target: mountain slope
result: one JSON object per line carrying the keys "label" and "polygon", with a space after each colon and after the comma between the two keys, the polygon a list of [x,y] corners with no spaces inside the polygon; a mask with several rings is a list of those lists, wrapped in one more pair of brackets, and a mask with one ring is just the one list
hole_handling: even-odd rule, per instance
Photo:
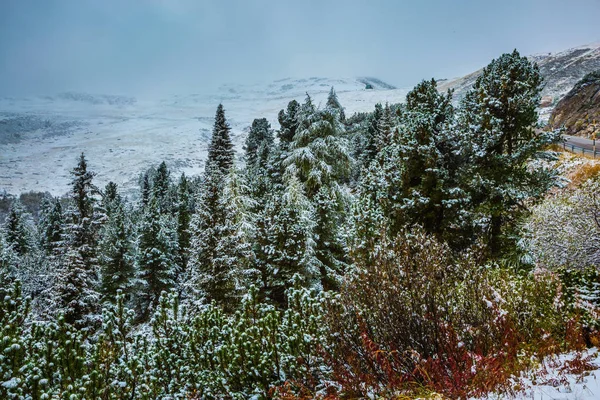
{"label": "mountain slope", "polygon": [[[569,49],[561,52],[534,55],[527,57],[537,63],[544,78],[544,87],[542,91],[542,99],[540,111],[540,115],[543,122],[548,119],[553,108],[575,85],[579,81],[587,74],[600,69],[600,42]],[[482,71],[482,69],[462,77],[440,82],[439,90],[455,89],[455,98],[460,99],[473,84]]]}
{"label": "mountain slope", "polygon": [[[53,96],[0,99],[0,191],[16,194],[29,190],[46,191],[59,195],[68,191],[70,173],[80,152],[85,152],[91,169],[97,173],[96,184],[101,186],[112,180],[126,189],[134,189],[139,173],[165,159],[174,177],[184,171],[188,176],[202,173],[217,104],[223,102],[228,120],[232,127],[232,137],[240,156],[246,132],[254,118],[266,117],[274,128],[278,128],[277,115],[292,98],[302,102],[308,92],[316,104],[324,105],[330,88],[334,86],[347,115],[357,112],[371,111],[377,102],[397,103],[403,101],[407,91],[392,86],[375,78],[337,79],[313,77],[305,79],[286,79],[254,85],[224,85],[215,92],[171,96],[160,99],[139,99],[121,96],[66,93]],[[366,83],[370,83],[373,89],[365,90]]]}

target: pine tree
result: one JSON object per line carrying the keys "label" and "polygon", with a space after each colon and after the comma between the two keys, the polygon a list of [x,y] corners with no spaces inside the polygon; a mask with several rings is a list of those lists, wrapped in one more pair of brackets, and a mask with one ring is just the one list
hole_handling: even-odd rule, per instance
{"label": "pine tree", "polygon": [[64,315],[65,322],[78,328],[92,329],[97,327],[99,319],[99,306],[100,294],[96,291],[97,285],[97,252],[98,230],[103,217],[96,206],[97,201],[94,196],[97,190],[92,183],[94,174],[87,170],[87,163],[82,152],[77,165],[72,172],[73,178],[72,182],[71,199],[73,206],[69,211],[68,220],[65,235],[67,237],[65,255],[58,273],[55,295],[58,306],[58,311]]}
{"label": "pine tree", "polygon": [[150,200],[151,192],[151,188],[150,184],[149,175],[147,171],[143,176],[142,179],[141,191],[142,195],[142,200],[141,198],[142,206],[144,207],[148,205]]}
{"label": "pine tree", "polygon": [[278,117],[278,121],[281,127],[277,134],[279,140],[279,144],[283,151],[287,151],[291,142],[292,142],[299,124],[298,118],[298,114],[300,110],[300,104],[295,100],[293,100],[288,103],[286,110],[280,110]]}
{"label": "pine tree", "polygon": [[63,241],[64,237],[64,225],[65,223],[62,211],[62,207],[59,198],[50,199],[45,197],[42,207],[40,218],[38,225],[40,233],[41,243],[42,246],[48,256],[55,256],[59,254],[64,245]]}
{"label": "pine tree", "polygon": [[461,103],[460,121],[463,132],[462,151],[469,160],[463,171],[464,184],[473,201],[473,206],[479,215],[480,227],[484,232],[491,255],[496,256],[508,247],[513,246],[510,237],[517,221],[516,217],[525,207],[525,199],[542,195],[549,186],[550,180],[546,172],[528,169],[527,161],[534,157],[547,145],[559,139],[556,132],[539,132],[534,129],[538,119],[537,108],[540,98],[542,79],[537,65],[522,57],[516,50],[510,54],[504,54],[485,68]]}
{"label": "pine tree", "polygon": [[318,239],[316,245],[316,255],[320,264],[321,282],[326,290],[337,286],[337,281],[343,271],[345,265],[342,233],[348,201],[346,193],[341,187],[341,183],[349,176],[351,161],[339,114],[326,109],[322,111],[315,108],[308,96],[299,113],[299,127],[292,142],[291,151],[285,162],[287,166],[287,174],[297,176],[304,185],[306,196],[314,204],[316,219],[315,235]]}
{"label": "pine tree", "polygon": [[165,162],[163,160],[157,169],[155,174],[153,178],[152,187],[152,197],[156,199],[161,213],[166,213],[170,211],[171,206],[169,197],[170,179],[170,173],[167,167]]}
{"label": "pine tree", "polygon": [[102,195],[102,206],[109,217],[112,212],[113,205],[117,205],[122,201],[121,197],[118,192],[118,185],[111,181],[105,186],[104,192]]}
{"label": "pine tree", "polygon": [[103,217],[98,211],[97,206],[97,201],[94,195],[98,191],[92,183],[94,172],[88,171],[84,154],[82,152],[78,164],[71,173],[73,175],[71,197],[74,206],[69,212],[68,230],[69,240],[68,244],[72,249],[76,249],[79,254],[81,261],[91,269],[96,261],[97,233]]}
{"label": "pine tree", "polygon": [[118,291],[122,291],[126,296],[130,296],[135,275],[133,251],[131,242],[132,232],[130,225],[125,212],[124,206],[121,201],[114,200],[111,204],[111,211],[106,222],[101,231],[101,238],[99,244],[99,260],[101,276],[101,282],[100,291],[105,299],[110,301],[114,301]]}
{"label": "pine tree", "polygon": [[190,200],[190,187],[188,179],[182,172],[177,189],[177,227],[178,249],[178,256],[179,272],[185,276],[184,272],[188,264],[191,240],[190,226],[192,215]]}
{"label": "pine tree", "polygon": [[176,225],[170,216],[160,214],[157,200],[153,198],[145,211],[138,229],[139,233],[137,244],[137,264],[139,288],[138,292],[140,315],[144,320],[148,317],[150,310],[156,308],[161,292],[168,291],[174,287],[178,268],[176,262],[177,246]]}
{"label": "pine tree", "polygon": [[318,261],[315,256],[314,213],[313,205],[305,196],[303,186],[297,177],[293,176],[286,182],[284,191],[270,196],[256,219],[253,243],[253,251],[257,268],[260,274],[260,287],[262,295],[281,305],[285,302],[284,292],[292,286],[294,282],[300,283],[306,286],[315,286],[319,278]]}
{"label": "pine tree", "polygon": [[341,122],[345,122],[345,114],[343,108],[340,103],[338,99],[337,95],[333,87],[331,87],[326,104],[326,108],[330,113],[334,113],[338,114],[338,117]]}
{"label": "pine tree", "polygon": [[381,133],[380,128],[381,120],[383,116],[383,106],[378,102],[375,106],[374,112],[369,116],[369,124],[366,133],[366,142],[362,157],[364,166],[368,166],[376,156],[381,149],[380,142]]}
{"label": "pine tree", "polygon": [[226,120],[223,105],[219,104],[216,113],[214,126],[211,141],[208,150],[208,155],[205,168],[207,170],[216,169],[223,176],[227,174],[233,165],[235,152],[230,137],[230,127]]}
{"label": "pine tree", "polygon": [[274,141],[273,132],[269,123],[265,117],[260,119],[254,119],[246,140],[244,148],[246,165],[249,170],[253,170],[257,167],[266,168],[267,163],[272,146]]}
{"label": "pine tree", "polygon": [[454,155],[459,151],[453,129],[453,119],[452,92],[442,94],[438,93],[436,80],[423,81],[407,94],[407,98],[398,139],[401,165],[401,195],[402,201],[395,226],[394,234],[407,225],[420,224],[428,233],[437,234],[445,233],[446,239],[453,240],[454,233],[447,232],[450,226],[456,225],[459,208],[465,205],[462,201],[465,197],[459,187],[457,177],[460,160]]}
{"label": "pine tree", "polygon": [[228,204],[224,203],[224,190],[228,181],[227,176],[231,173],[234,161],[234,151],[229,135],[229,126],[225,119],[223,107],[219,105],[215,119],[215,123],[196,211],[191,222],[192,227],[190,263],[188,274],[190,278],[187,283],[188,292],[193,296],[203,295],[207,300],[214,300],[225,306],[232,306],[230,300],[236,297],[236,292],[239,288],[236,282],[238,270],[235,264],[231,265],[227,262],[221,262],[231,256],[231,250],[227,242],[232,240],[231,235],[235,235],[235,228],[231,220],[231,211]]}
{"label": "pine tree", "polygon": [[97,285],[97,279],[95,274],[86,263],[82,257],[80,252],[75,248],[69,248],[62,260],[62,264],[57,277],[57,283],[53,293],[58,313],[62,314],[66,323],[78,329],[87,331],[92,330],[98,327],[100,322],[100,296],[96,289]]}
{"label": "pine tree", "polygon": [[[242,288],[255,279],[255,274],[250,268],[250,239],[252,227],[251,217],[249,210],[252,206],[250,199],[238,173],[233,169],[228,176],[217,181],[214,176],[206,181],[201,191],[198,209],[192,220],[192,252],[190,258],[190,278],[191,291],[204,296],[209,302],[213,300],[227,309],[232,309],[236,303]],[[213,182],[221,182],[216,188]]]}
{"label": "pine tree", "polygon": [[32,250],[33,246],[31,227],[31,223],[27,221],[27,216],[19,200],[14,200],[10,207],[8,216],[6,218],[4,229],[7,244],[12,247],[13,251],[19,256],[23,256],[27,254]]}

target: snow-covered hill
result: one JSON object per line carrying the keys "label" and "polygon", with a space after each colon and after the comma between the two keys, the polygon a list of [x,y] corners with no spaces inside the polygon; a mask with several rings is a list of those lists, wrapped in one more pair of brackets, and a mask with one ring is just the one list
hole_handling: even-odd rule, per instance
{"label": "snow-covered hill", "polygon": [[[254,118],[266,117],[274,128],[278,127],[277,114],[292,98],[302,102],[307,92],[317,104],[324,104],[329,90],[333,85],[348,116],[355,112],[371,111],[377,102],[399,103],[403,101],[408,90],[396,88],[375,78],[336,79],[313,77],[305,79],[284,79],[273,82],[253,85],[225,85],[212,92],[168,96],[160,99],[145,99],[111,95],[96,95],[69,92],[52,96],[0,99],[0,191],[16,194],[29,190],[48,191],[58,196],[68,191],[69,171],[75,166],[78,153],[85,152],[91,169],[97,173],[96,184],[103,185],[112,179],[125,188],[134,188],[139,173],[150,166],[165,160],[174,173],[198,174],[202,171],[217,104],[223,102],[228,120],[232,127],[232,136],[239,154],[248,128]],[[367,82],[373,89],[365,89]]]}
{"label": "snow-covered hill", "polygon": [[[531,55],[529,59],[536,62],[544,79],[544,87],[542,91],[542,102],[540,111],[541,119],[546,122],[554,106],[574,87],[577,82],[587,74],[594,71],[600,70],[600,42],[573,48],[556,53],[551,53]],[[460,99],[473,84],[483,70],[479,70],[465,76],[444,81],[440,83],[440,90],[444,91],[450,88],[455,89],[455,99]]]}

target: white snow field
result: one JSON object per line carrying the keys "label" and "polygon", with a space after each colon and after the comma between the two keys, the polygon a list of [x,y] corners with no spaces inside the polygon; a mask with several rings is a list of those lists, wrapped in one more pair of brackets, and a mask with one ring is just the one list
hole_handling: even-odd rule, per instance
{"label": "white snow field", "polygon": [[[324,105],[330,88],[334,87],[348,116],[356,112],[372,111],[377,102],[398,103],[404,101],[407,90],[399,89],[373,78],[330,79],[313,77],[306,79],[284,79],[265,84],[245,85],[224,85],[216,92],[172,96],[160,99],[139,99],[122,96],[94,95],[78,93],[64,93],[54,96],[0,99],[0,192],[15,194],[31,190],[46,191],[58,196],[67,192],[71,172],[80,153],[85,152],[90,169],[97,173],[95,183],[100,187],[112,180],[128,191],[136,186],[137,177],[143,170],[164,160],[175,176],[183,172],[189,175],[197,175],[202,171],[217,106],[222,101],[231,128],[233,140],[240,156],[246,131],[254,118],[268,118],[274,129],[278,128],[277,115],[293,98],[302,103],[308,92],[316,104]],[[369,82],[374,89],[364,89]]]}

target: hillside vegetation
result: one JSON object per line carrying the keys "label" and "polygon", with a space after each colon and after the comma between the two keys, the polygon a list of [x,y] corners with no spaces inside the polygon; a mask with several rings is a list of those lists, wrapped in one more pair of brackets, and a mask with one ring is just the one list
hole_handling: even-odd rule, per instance
{"label": "hillside vegetation", "polygon": [[[520,391],[519,373],[541,366],[546,357],[598,345],[598,245],[580,252],[583,235],[598,233],[583,224],[597,217],[595,171],[579,174],[580,185],[566,182],[577,161],[568,161],[549,149],[560,135],[535,129],[543,81],[538,66],[515,51],[492,60],[456,106],[451,91],[439,94],[436,80],[424,80],[407,94],[405,104],[377,104],[372,112],[347,115],[333,88],[321,107],[308,94],[303,102],[291,101],[278,113],[279,130],[274,130],[267,119],[257,115],[244,142],[243,163],[238,163],[225,107],[218,104],[202,175],[174,177],[165,161],[141,173],[136,196],[127,197],[114,181],[99,188],[85,154],[74,154],[68,196],[46,196],[35,219],[18,198],[10,198],[10,208],[0,236],[0,399],[235,399],[258,398],[304,399],[440,397],[459,398]],[[565,369],[586,370],[592,366],[580,356]],[[571,221],[560,218],[567,213],[578,216]],[[558,232],[568,225],[569,238]]]}

